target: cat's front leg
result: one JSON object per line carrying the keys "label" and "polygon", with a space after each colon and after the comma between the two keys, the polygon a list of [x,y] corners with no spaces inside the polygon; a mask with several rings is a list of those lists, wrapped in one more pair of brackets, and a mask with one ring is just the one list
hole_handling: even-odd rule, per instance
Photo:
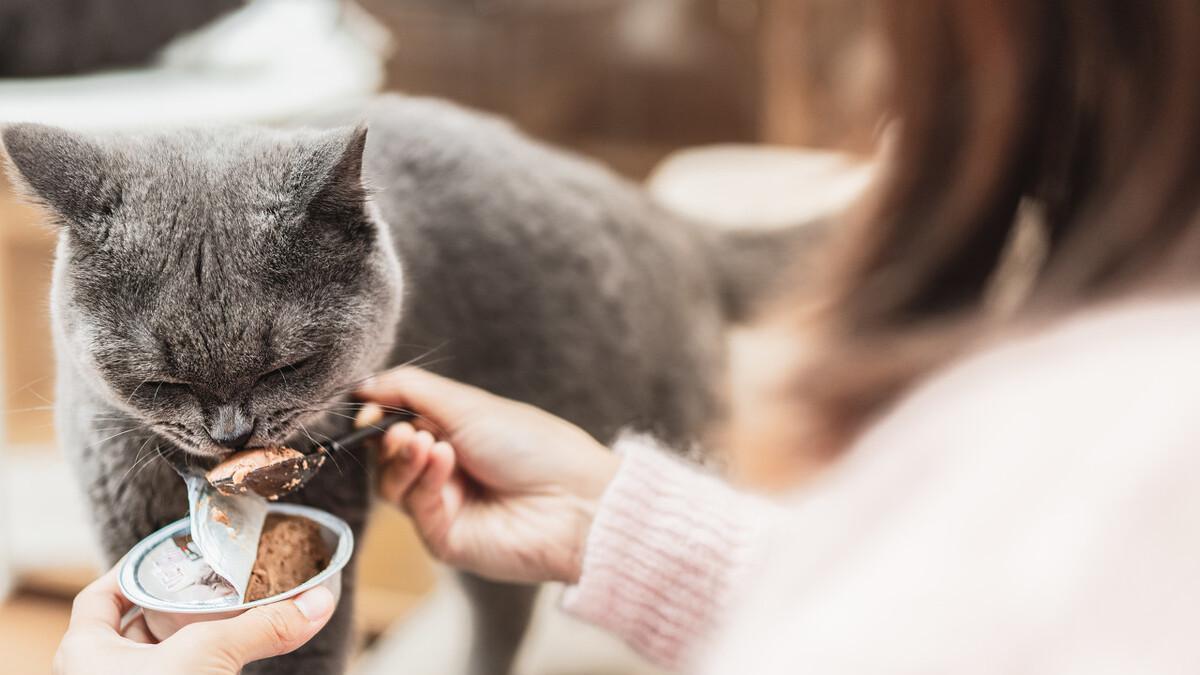
{"label": "cat's front leg", "polygon": [[[332,619],[313,639],[292,653],[247,665],[242,672],[254,675],[280,675],[298,673],[309,675],[335,675],[345,672],[354,643],[353,620],[357,573],[357,555],[370,505],[373,470],[370,453],[360,449],[350,453],[342,451],[330,459],[316,476],[298,492],[284,499],[330,512],[350,524],[355,538],[355,554],[342,572],[340,599]],[[349,429],[349,424],[336,423],[321,431],[332,436],[340,435]]]}
{"label": "cat's front leg", "polygon": [[83,404],[63,405],[58,410],[60,442],[83,490],[106,562],[113,564],[139,541],[164,525],[187,515],[186,491],[180,478],[159,455],[160,446],[169,443],[142,424],[116,411]]}

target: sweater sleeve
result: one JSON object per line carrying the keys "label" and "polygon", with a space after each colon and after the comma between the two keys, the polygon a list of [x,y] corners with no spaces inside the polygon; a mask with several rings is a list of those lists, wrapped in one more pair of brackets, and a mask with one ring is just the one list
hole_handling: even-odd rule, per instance
{"label": "sweater sleeve", "polygon": [[662,666],[677,670],[686,665],[691,651],[709,635],[729,603],[740,576],[749,565],[757,544],[778,509],[764,500],[739,493],[716,478],[665,453],[651,438],[626,434],[613,447],[625,459],[603,497],[587,539],[579,582],[567,589],[562,605],[572,614],[619,636],[645,657]]}

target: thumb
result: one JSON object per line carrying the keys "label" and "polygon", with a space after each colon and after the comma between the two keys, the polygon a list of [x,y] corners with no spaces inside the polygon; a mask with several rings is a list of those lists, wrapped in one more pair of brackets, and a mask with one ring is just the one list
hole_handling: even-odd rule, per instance
{"label": "thumb", "polygon": [[187,626],[166,642],[179,644],[187,655],[220,653],[229,658],[239,668],[249,662],[291,652],[310,640],[329,620],[335,607],[335,601],[331,592],[323,586],[318,586],[292,599],[251,609],[236,617],[224,620],[196,623]]}

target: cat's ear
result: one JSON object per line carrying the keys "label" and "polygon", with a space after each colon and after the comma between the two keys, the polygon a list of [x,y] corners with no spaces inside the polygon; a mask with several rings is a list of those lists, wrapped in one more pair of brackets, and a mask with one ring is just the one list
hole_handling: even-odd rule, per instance
{"label": "cat's ear", "polygon": [[82,134],[40,124],[23,123],[4,126],[0,131],[9,176],[15,185],[31,199],[46,206],[59,216],[63,224],[73,231],[106,220],[121,205],[122,189],[110,171],[110,160],[102,148]]}
{"label": "cat's ear", "polygon": [[314,221],[327,224],[343,224],[349,227],[358,227],[364,224],[364,217],[368,194],[363,181],[362,171],[363,155],[367,134],[366,125],[350,128],[337,129],[327,133],[316,146],[312,159],[315,169],[312,173],[313,182],[309,187],[310,196],[305,207],[306,215]]}

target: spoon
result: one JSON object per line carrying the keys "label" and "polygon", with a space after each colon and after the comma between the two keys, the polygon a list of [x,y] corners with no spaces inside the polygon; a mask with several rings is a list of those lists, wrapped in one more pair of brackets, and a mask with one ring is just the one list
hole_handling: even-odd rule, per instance
{"label": "spoon", "polygon": [[236,453],[206,471],[201,467],[188,464],[186,458],[174,453],[160,453],[185,481],[202,475],[218,492],[227,495],[254,493],[272,500],[299,489],[311,479],[324,464],[328,455],[336,450],[352,450],[368,440],[383,435],[392,424],[413,419],[412,413],[400,412],[386,415],[371,425],[356,429],[341,437],[318,445],[307,453],[285,447],[257,448]]}

